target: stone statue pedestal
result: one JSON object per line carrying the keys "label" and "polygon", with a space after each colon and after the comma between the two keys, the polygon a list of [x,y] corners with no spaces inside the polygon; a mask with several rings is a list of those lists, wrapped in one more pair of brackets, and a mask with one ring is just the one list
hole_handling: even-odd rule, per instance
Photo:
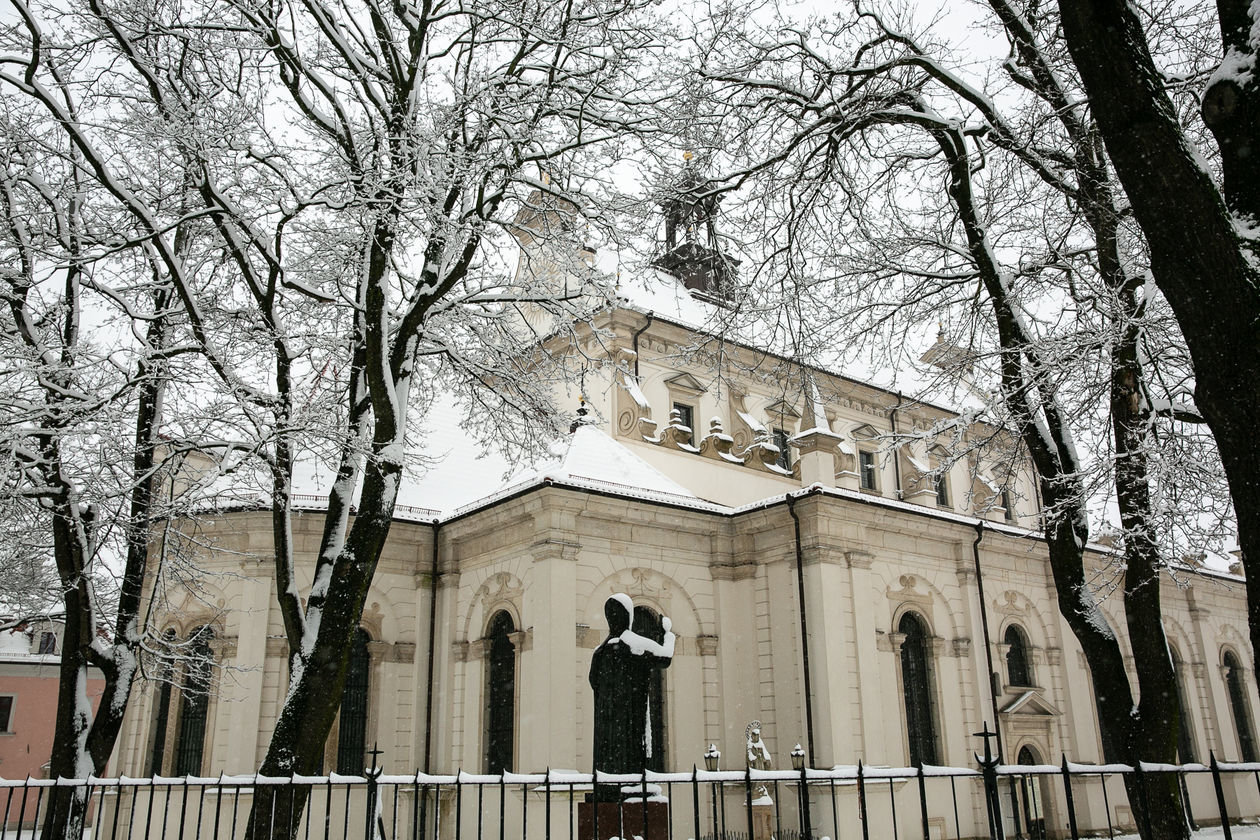
{"label": "stone statue pedestal", "polygon": [[[578,840],[609,840],[614,837],[627,838],[641,837],[645,840],[668,840],[668,802],[648,800],[645,804],[642,800],[626,802],[579,802],[578,807]],[[599,838],[595,836],[594,817],[598,807],[598,826]],[[647,819],[644,827],[645,810]]]}
{"label": "stone statue pedestal", "polygon": [[773,832],[773,805],[755,802],[751,807],[753,831],[752,840],[771,840]]}

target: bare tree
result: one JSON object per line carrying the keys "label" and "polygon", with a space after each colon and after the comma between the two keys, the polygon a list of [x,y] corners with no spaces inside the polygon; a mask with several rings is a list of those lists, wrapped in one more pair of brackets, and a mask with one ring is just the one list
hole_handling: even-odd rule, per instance
{"label": "bare tree", "polygon": [[[1175,312],[1195,365],[1195,403],[1215,436],[1233,500],[1244,564],[1260,555],[1260,453],[1253,435],[1260,412],[1260,394],[1250,385],[1260,373],[1260,271],[1257,267],[1257,221],[1260,217],[1260,181],[1254,149],[1260,93],[1254,69],[1259,29],[1254,4],[1223,0],[1216,4],[1223,58],[1202,92],[1202,117],[1215,139],[1220,162],[1219,176],[1197,151],[1195,133],[1183,125],[1169,91],[1175,80],[1165,77],[1153,54],[1147,35],[1153,21],[1143,21],[1138,7],[1120,2],[1081,2],[1065,0],[1060,5],[1063,33],[1103,141],[1150,249],[1151,274]],[[1260,575],[1248,575],[1249,626],[1254,656],[1260,664]]]}
{"label": "bare tree", "polygon": [[[772,283],[787,283],[799,317],[809,324],[814,305],[848,333],[882,334],[904,349],[908,332],[928,319],[951,323],[947,333],[964,345],[933,357],[982,393],[987,370],[1001,399],[987,409],[1018,436],[1038,472],[1048,549],[1061,611],[1089,662],[1107,755],[1126,762],[1175,760],[1179,711],[1161,618],[1158,583],[1169,567],[1169,516],[1152,501],[1167,495],[1167,488],[1153,488],[1153,476],[1176,486],[1179,477],[1151,466],[1163,457],[1154,441],[1194,415],[1193,407],[1174,399],[1186,376],[1159,296],[1147,281],[1143,243],[1130,224],[1095,126],[1075,95],[1072,71],[1051,21],[1030,19],[1003,0],[989,3],[1013,49],[1002,66],[1008,85],[995,93],[952,70],[916,38],[876,13],[858,8],[852,19],[785,31],[780,37],[738,34],[734,49],[714,50],[708,77],[725,91],[738,91],[761,118],[736,130],[755,153],[735,182],[747,180],[760,204],[784,194],[770,240],[779,246],[766,263]],[[1119,641],[1097,606],[1107,589],[1091,582],[1085,555],[1091,507],[1106,479],[1120,511],[1124,558],[1120,580],[1141,701],[1135,706]],[[1139,792],[1135,781],[1129,791],[1144,837],[1182,838],[1187,831],[1175,783],[1152,783]],[[799,352],[820,353],[834,332],[825,327],[800,330]],[[1111,458],[1083,460],[1077,442],[1082,435],[1092,444],[1109,441]],[[1196,531],[1196,514],[1184,511],[1171,530]],[[943,176],[947,206],[926,194]],[[819,219],[846,219],[843,237]],[[955,448],[981,445],[955,432]],[[1164,375],[1180,383],[1163,394]]]}
{"label": "bare tree", "polygon": [[[593,196],[612,191],[607,172],[617,146],[648,124],[641,108],[652,96],[638,68],[657,42],[644,3],[322,3],[219,3],[189,12],[139,4],[116,7],[92,0],[52,25],[18,0],[24,26],[20,53],[0,70],[0,82],[34,102],[82,159],[81,170],[109,199],[165,280],[210,381],[231,404],[231,419],[251,457],[262,464],[272,513],[278,598],[289,645],[290,684],[261,772],[268,775],[316,772],[339,702],[349,649],[394,512],[416,408],[441,387],[455,388],[481,410],[480,422],[546,433],[561,428],[554,384],[573,372],[563,349],[577,321],[604,305],[606,290],[586,259],[548,256],[535,240],[557,238],[579,255],[600,219]],[[311,587],[302,593],[290,533],[294,462],[303,449],[328,457],[335,475]],[[104,102],[77,103],[81,77],[99,73],[134,113],[132,131],[109,134]],[[251,823],[254,836],[289,836],[298,826],[274,815],[301,813],[305,792],[281,803],[259,787]],[[173,207],[128,160],[149,160],[180,176],[187,202]],[[537,264],[513,276],[500,252],[517,243]],[[199,235],[181,245],[178,231],[191,224]]]}
{"label": "bare tree", "polygon": [[[119,245],[97,201],[98,195],[59,136],[29,132],[18,117],[31,115],[12,109],[7,114],[0,189],[5,225],[0,245],[6,251],[0,338],[5,347],[4,499],[7,509],[38,535],[27,547],[30,562],[52,561],[58,583],[54,592],[64,623],[57,716],[49,767],[50,776],[81,778],[104,771],[115,744],[132,687],[141,676],[140,657],[148,633],[142,601],[152,522],[171,513],[161,491],[168,481],[161,459],[163,407],[172,362],[181,352],[172,343],[173,292],[160,267],[135,245]],[[79,836],[84,816],[82,789],[59,789],[46,814],[45,837]],[[88,667],[99,669],[105,688],[94,714],[86,693]],[[121,344],[100,345],[90,335],[120,325]]]}

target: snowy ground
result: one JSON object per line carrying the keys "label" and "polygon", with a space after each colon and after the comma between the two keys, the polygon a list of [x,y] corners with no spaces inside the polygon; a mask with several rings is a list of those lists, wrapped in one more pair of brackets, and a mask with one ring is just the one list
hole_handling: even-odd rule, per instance
{"label": "snowy ground", "polygon": [[[1254,825],[1233,825],[1231,831],[1233,840],[1260,840],[1260,826]],[[1223,828],[1217,827],[1199,829],[1191,835],[1194,840],[1218,840],[1225,837]],[[1137,840],[1138,834],[1116,835],[1115,840]]]}

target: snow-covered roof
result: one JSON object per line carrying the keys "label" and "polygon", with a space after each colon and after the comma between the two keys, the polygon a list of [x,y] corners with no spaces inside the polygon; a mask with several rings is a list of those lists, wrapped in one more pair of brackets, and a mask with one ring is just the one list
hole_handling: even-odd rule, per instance
{"label": "snow-covered roof", "polygon": [[570,437],[562,457],[556,462],[545,465],[538,471],[540,475],[556,480],[571,479],[588,480],[637,489],[682,499],[695,500],[697,496],[651,465],[593,425],[580,425]]}
{"label": "snow-covered roof", "polygon": [[702,499],[670,478],[594,425],[580,425],[558,449],[555,457],[536,468],[519,475],[484,497],[465,504],[452,512],[452,516],[461,516],[536,486],[556,485],[607,492],[611,494],[720,513],[729,512],[729,508]]}
{"label": "snow-covered roof", "polygon": [[9,629],[11,630],[0,631],[0,659],[18,655],[25,657],[30,655],[31,639],[23,630]]}
{"label": "snow-covered roof", "polygon": [[[721,335],[726,341],[747,346],[775,355],[783,349],[763,346],[756,337],[757,324],[749,324],[726,307],[694,294],[679,280],[666,272],[653,268],[622,275],[618,288],[618,294],[624,306],[687,329],[710,335]],[[807,366],[825,374],[882,391],[906,403],[915,402],[952,413],[975,412],[985,408],[985,402],[970,384],[955,380],[930,363],[919,360],[917,351],[908,353],[895,369],[860,363],[850,359],[842,364],[839,353],[846,348],[837,348],[836,358],[816,358],[808,360]]]}
{"label": "snow-covered roof", "polygon": [[[29,625],[0,630],[0,663],[21,663],[35,665],[57,665],[61,659],[58,653],[32,653],[32,637]],[[51,631],[51,626],[36,622],[35,634]]]}

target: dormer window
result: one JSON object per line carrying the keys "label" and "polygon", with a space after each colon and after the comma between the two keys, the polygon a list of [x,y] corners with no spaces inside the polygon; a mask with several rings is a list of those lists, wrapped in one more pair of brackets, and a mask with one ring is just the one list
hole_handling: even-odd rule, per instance
{"label": "dormer window", "polygon": [[49,631],[45,631],[41,633],[37,653],[40,654],[56,654],[57,641],[55,632]]}
{"label": "dormer window", "polygon": [[676,402],[672,403],[672,411],[677,414],[677,419],[679,424],[688,428],[690,432],[685,442],[691,446],[695,446],[695,430],[694,419],[695,411],[694,406],[683,402]]}
{"label": "dormer window", "polygon": [[786,471],[790,471],[792,467],[789,444],[789,433],[784,429],[775,427],[773,430],[773,442],[779,449],[779,454],[776,464]]}
{"label": "dormer window", "polygon": [[874,452],[862,448],[858,453],[860,482],[861,489],[874,492],[878,491],[877,476],[877,467]]}
{"label": "dormer window", "polygon": [[951,459],[949,452],[941,446],[932,446],[928,452],[932,469],[931,478],[932,486],[935,493],[935,500],[938,507],[945,508],[950,507],[949,474]]}

